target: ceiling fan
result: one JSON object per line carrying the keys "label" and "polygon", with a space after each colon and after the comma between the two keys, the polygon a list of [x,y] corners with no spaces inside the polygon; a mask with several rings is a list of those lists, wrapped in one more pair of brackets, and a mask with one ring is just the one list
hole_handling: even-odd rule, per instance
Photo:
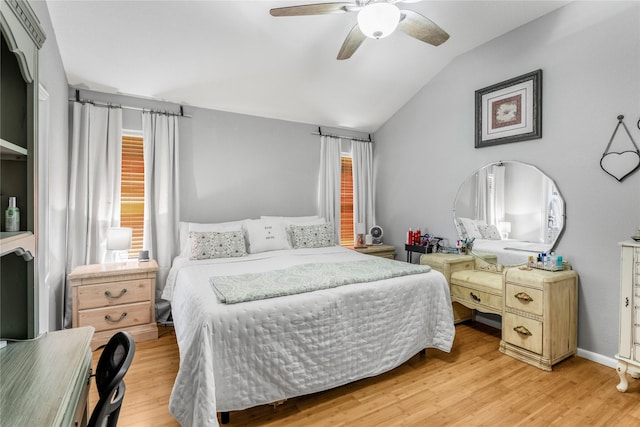
{"label": "ceiling fan", "polygon": [[429,19],[414,11],[406,9],[399,9],[395,3],[408,2],[414,2],[420,0],[355,0],[351,2],[340,2],[309,4],[275,8],[270,10],[270,14],[275,17],[334,14],[350,12],[358,12],[357,23],[348,34],[337,56],[337,60],[344,60],[351,57],[367,37],[376,39],[383,38],[394,32],[397,28],[412,37],[429,44],[437,46],[449,39],[449,34]]}

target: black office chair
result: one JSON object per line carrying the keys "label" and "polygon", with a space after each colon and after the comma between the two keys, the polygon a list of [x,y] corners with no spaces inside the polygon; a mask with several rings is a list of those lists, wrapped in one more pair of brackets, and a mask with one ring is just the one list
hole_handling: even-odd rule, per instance
{"label": "black office chair", "polygon": [[123,379],[133,359],[135,351],[135,341],[130,333],[123,331],[112,336],[106,345],[99,359],[96,369],[95,380],[99,396],[99,400],[94,408],[87,427],[115,427],[118,419],[126,388]]}

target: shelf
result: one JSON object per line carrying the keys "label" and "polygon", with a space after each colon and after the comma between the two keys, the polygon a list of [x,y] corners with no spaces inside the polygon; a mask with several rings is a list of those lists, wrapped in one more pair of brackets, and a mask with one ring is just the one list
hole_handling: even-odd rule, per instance
{"label": "shelf", "polygon": [[0,232],[0,256],[3,256],[7,254],[12,253],[19,249],[30,252],[33,255],[35,255],[35,237],[31,231],[23,231],[19,232]]}
{"label": "shelf", "polygon": [[24,159],[29,154],[27,149],[0,138],[0,157],[4,159],[7,158],[7,159],[12,158],[20,160]]}

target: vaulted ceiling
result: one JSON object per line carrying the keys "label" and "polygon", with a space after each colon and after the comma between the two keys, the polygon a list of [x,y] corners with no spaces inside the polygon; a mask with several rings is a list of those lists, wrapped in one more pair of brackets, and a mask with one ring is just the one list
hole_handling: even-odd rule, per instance
{"label": "vaulted ceiling", "polygon": [[383,39],[367,39],[349,60],[337,61],[336,57],[344,39],[356,22],[356,12],[316,16],[274,17],[268,12],[271,8],[318,2],[310,1],[190,1],[46,0],[70,86],[103,92],[131,95],[201,107],[278,119],[372,132],[376,130],[452,60],[466,52],[568,3],[564,1],[423,1],[398,3],[399,9],[411,9],[429,18],[450,34],[450,39],[438,47],[431,46],[398,31]]}

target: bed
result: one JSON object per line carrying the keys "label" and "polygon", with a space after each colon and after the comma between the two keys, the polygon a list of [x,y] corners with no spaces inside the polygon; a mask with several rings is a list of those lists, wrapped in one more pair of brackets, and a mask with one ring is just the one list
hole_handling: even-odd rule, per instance
{"label": "bed", "polygon": [[[218,426],[217,413],[244,409],[329,389],[391,370],[426,348],[435,348],[448,352],[451,348],[455,332],[448,284],[440,272],[425,270],[395,277],[236,303],[223,303],[211,284],[240,275],[276,274],[313,265],[328,268],[329,263],[345,270],[349,263],[368,262],[372,257],[338,246],[290,248],[290,242],[282,249],[256,251],[229,258],[192,259],[183,252],[174,262],[162,297],[171,301],[174,325],[180,352],[180,365],[170,399],[169,411],[184,426]],[[397,264],[411,265],[397,261],[383,260]]]}
{"label": "bed", "polygon": [[535,257],[539,254],[548,250],[549,246],[548,244],[529,242],[525,242],[517,240],[507,239],[496,240],[476,238],[473,243],[473,251],[477,253],[488,253],[497,255],[499,263],[503,265],[515,265],[527,263],[529,255]]}

